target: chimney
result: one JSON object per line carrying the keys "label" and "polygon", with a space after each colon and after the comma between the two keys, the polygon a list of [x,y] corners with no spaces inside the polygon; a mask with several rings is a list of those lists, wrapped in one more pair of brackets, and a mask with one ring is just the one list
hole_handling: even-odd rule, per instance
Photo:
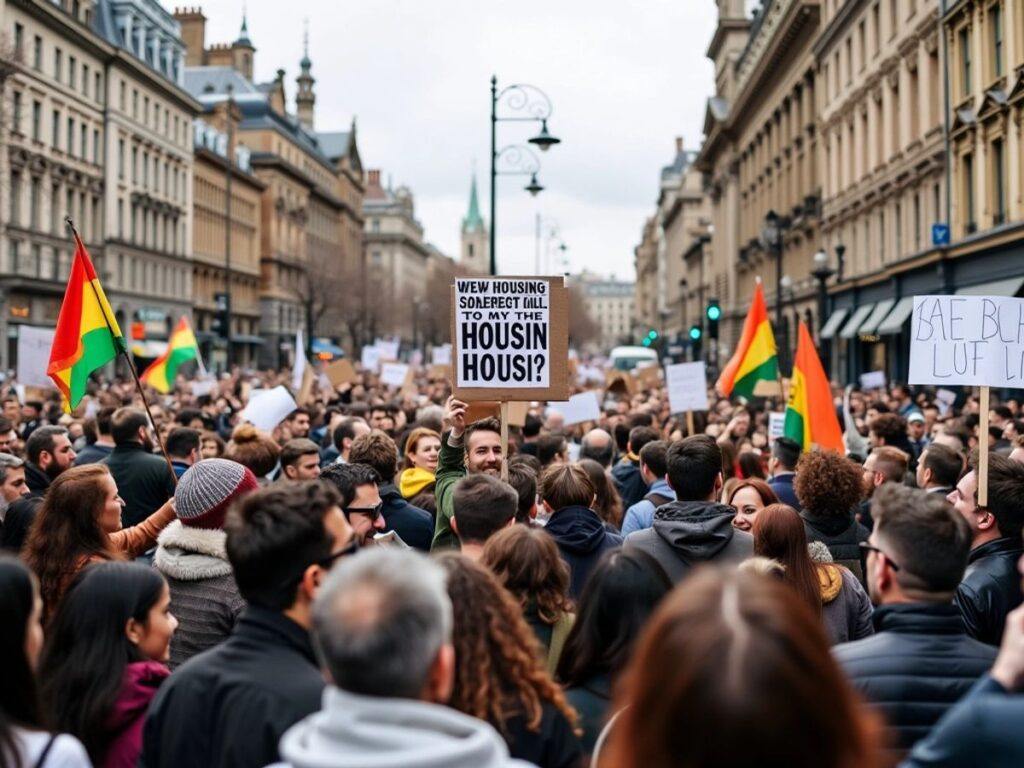
{"label": "chimney", "polygon": [[279,114],[284,115],[286,111],[286,98],[284,86],[285,69],[277,69],[276,75],[270,95],[270,105],[273,110]]}
{"label": "chimney", "polygon": [[684,144],[682,136],[676,136],[675,141],[676,155],[680,154],[683,150]]}
{"label": "chimney", "polygon": [[368,171],[368,186],[380,186],[380,177],[381,171],[378,169],[372,169]]}
{"label": "chimney", "polygon": [[200,7],[189,7],[175,8],[173,15],[174,19],[180,24],[182,41],[186,47],[185,66],[191,67],[204,65],[205,28],[206,18]]}

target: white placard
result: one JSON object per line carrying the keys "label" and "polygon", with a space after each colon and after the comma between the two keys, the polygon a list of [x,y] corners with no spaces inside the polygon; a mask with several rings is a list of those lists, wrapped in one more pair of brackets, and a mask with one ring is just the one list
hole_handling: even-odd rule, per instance
{"label": "white placard", "polygon": [[1024,300],[998,296],[970,296],[931,295],[915,297],[911,331],[910,363],[908,380],[910,384],[964,385],[1024,388]]}
{"label": "white placard", "polygon": [[296,331],[295,346],[295,361],[293,369],[292,385],[294,390],[297,392],[301,389],[305,370],[308,364],[303,337],[303,332],[301,328]]}
{"label": "white placard", "polygon": [[784,436],[785,412],[769,412],[768,433],[769,443],[773,442],[778,438]]}
{"label": "white placard", "polygon": [[191,394],[195,397],[199,397],[209,395],[212,393],[217,384],[216,380],[212,379],[201,379],[190,383]]}
{"label": "white placard", "polygon": [[864,373],[859,376],[861,388],[865,390],[876,389],[884,389],[887,385],[887,379],[884,371],[879,370]]}
{"label": "white placard", "polygon": [[18,383],[27,386],[51,389],[55,388],[54,382],[46,373],[55,332],[53,328],[40,327],[21,325],[18,330],[17,353],[17,368],[16,375]]}
{"label": "white placard", "polygon": [[485,278],[458,278],[455,282],[455,330],[459,343],[459,359],[456,366],[456,386],[460,388],[548,388],[550,377],[550,350],[551,340],[549,283],[544,280]]}
{"label": "white placard", "polygon": [[577,379],[578,383],[585,386],[590,383],[599,384],[603,384],[605,380],[606,376],[604,369],[596,366],[580,365],[577,369]]}
{"label": "white placard", "polygon": [[956,393],[948,389],[940,388],[936,390],[935,399],[937,403],[942,417],[945,417],[955,402],[956,398]]}
{"label": "white placard", "polygon": [[451,365],[451,344],[446,343],[445,345],[431,347],[431,363],[434,365]]}
{"label": "white placard", "polygon": [[390,362],[386,362],[381,365],[381,370],[380,379],[383,384],[396,387],[400,387],[404,385],[409,369],[409,365],[401,363]]}
{"label": "white placard", "polygon": [[704,361],[688,363],[683,363],[667,366],[665,370],[665,377],[671,413],[679,413],[690,411],[703,411],[708,410],[706,370]]}
{"label": "white placard", "polygon": [[272,431],[293,411],[297,408],[296,402],[287,388],[282,385],[269,390],[256,390],[251,394],[249,402],[240,414],[240,419],[251,423],[258,429],[268,432]]}
{"label": "white placard", "polygon": [[376,339],[375,346],[379,352],[381,361],[393,361],[398,360],[400,343],[401,342],[384,339]]}
{"label": "white placard", "polygon": [[562,414],[565,426],[571,425],[589,421],[595,421],[599,419],[601,414],[599,398],[595,391],[588,391],[571,396],[568,401],[552,402],[547,405],[549,409]]}
{"label": "white placard", "polygon": [[381,358],[380,348],[373,346],[364,346],[361,353],[361,365],[364,370],[375,372],[379,369]]}

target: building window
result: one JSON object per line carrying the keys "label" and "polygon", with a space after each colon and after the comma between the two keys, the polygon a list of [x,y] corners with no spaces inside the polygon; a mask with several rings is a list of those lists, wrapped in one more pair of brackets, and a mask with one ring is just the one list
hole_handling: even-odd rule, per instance
{"label": "building window", "polygon": [[992,54],[993,58],[992,63],[993,77],[996,78],[1002,77],[1004,73],[1003,58],[1003,23],[1000,4],[998,2],[990,8],[989,13],[990,25],[992,41]]}
{"label": "building window", "polygon": [[126,91],[127,91],[125,82],[121,81],[119,85],[119,105],[122,112],[126,111],[127,106],[126,97]]}
{"label": "building window", "polygon": [[12,223],[19,226],[21,225],[21,196],[22,192],[21,185],[21,174],[17,172],[12,172],[10,186],[10,201],[9,218]]}
{"label": "building window", "polygon": [[903,238],[902,206],[900,202],[895,204],[895,220],[894,224],[895,230],[895,255],[897,259],[902,255],[903,247],[902,236]]}
{"label": "building window", "polygon": [[119,238],[123,239],[124,235],[124,204],[123,200],[119,199],[117,205],[117,234]]}
{"label": "building window", "polygon": [[138,184],[138,151],[137,147],[132,147],[132,180],[133,184]]}
{"label": "building window", "polygon": [[14,90],[12,98],[12,130],[15,132],[20,132],[22,119],[22,93]]}
{"label": "building window", "polygon": [[70,88],[75,89],[77,86],[77,59],[73,56],[69,56],[68,64],[69,64],[68,70],[69,74],[68,79],[68,84]]}
{"label": "building window", "polygon": [[971,93],[971,66],[972,68],[969,27],[963,27],[959,33],[959,44],[961,59],[961,96],[966,97]]}
{"label": "building window", "polygon": [[872,33],[873,41],[872,50],[873,56],[877,56],[880,51],[881,29],[880,10],[880,6],[877,2],[872,9]]}
{"label": "building window", "polygon": [[43,44],[41,36],[35,35],[33,43],[33,68],[37,71],[41,71],[42,67],[43,49]]}
{"label": "building window", "polygon": [[59,225],[60,219],[59,203],[60,195],[60,183],[54,183],[51,185],[50,210],[50,232],[56,235],[60,233]]}
{"label": "building window", "polygon": [[62,79],[63,59],[63,55],[61,49],[55,47],[54,56],[54,77],[58,82]]}
{"label": "building window", "polygon": [[992,142],[992,174],[994,189],[994,223],[998,225],[1006,222],[1006,183],[1004,142],[1001,138]]}
{"label": "building window", "polygon": [[59,149],[60,123],[60,114],[59,110],[53,110],[52,116],[51,137],[51,144],[54,149]]}
{"label": "building window", "polygon": [[39,215],[41,206],[41,178],[33,176],[30,183],[30,197],[29,224],[30,228],[36,230],[40,229]]}
{"label": "building window", "polygon": [[39,101],[33,101],[32,124],[32,139],[36,141],[41,141],[41,121],[42,103]]}
{"label": "building window", "polygon": [[962,164],[963,172],[963,196],[965,208],[965,234],[971,234],[976,230],[975,209],[974,176],[973,155],[968,153],[963,156]]}
{"label": "building window", "polygon": [[102,89],[102,76],[100,72],[96,72],[94,75],[94,96],[97,102],[101,104],[104,102],[104,97]]}
{"label": "building window", "polygon": [[125,163],[125,144],[124,139],[119,139],[118,144],[118,177],[122,180],[124,179]]}
{"label": "building window", "polygon": [[133,119],[138,119],[138,91],[135,89],[133,89],[132,94],[132,115]]}
{"label": "building window", "polygon": [[867,43],[866,20],[861,20],[858,27],[858,53],[860,59],[858,63],[858,71],[863,71],[866,65],[867,55]]}
{"label": "building window", "polygon": [[24,37],[24,26],[20,23],[15,23],[14,28],[14,52],[20,59],[23,53]]}
{"label": "building window", "polygon": [[83,63],[82,68],[82,91],[84,96],[88,97],[89,84],[90,76],[90,69],[87,64]]}
{"label": "building window", "polygon": [[88,126],[83,122],[80,126],[80,145],[79,147],[80,155],[83,160],[87,160],[88,144]]}
{"label": "building window", "polygon": [[890,0],[890,36],[889,34],[890,39],[895,36],[898,28],[898,24],[897,5],[899,4],[899,0]]}
{"label": "building window", "polygon": [[66,150],[68,155],[73,157],[74,143],[74,119],[71,117],[67,117]]}
{"label": "building window", "polygon": [[879,210],[879,254],[881,262],[884,263],[886,256],[886,238],[885,215],[885,210]]}
{"label": "building window", "polygon": [[100,135],[98,129],[93,129],[93,162],[97,165],[101,163]]}
{"label": "building window", "polygon": [[915,250],[920,250],[921,244],[921,228],[922,223],[921,218],[921,214],[920,193],[915,193],[914,198],[913,212],[914,230],[914,240]]}

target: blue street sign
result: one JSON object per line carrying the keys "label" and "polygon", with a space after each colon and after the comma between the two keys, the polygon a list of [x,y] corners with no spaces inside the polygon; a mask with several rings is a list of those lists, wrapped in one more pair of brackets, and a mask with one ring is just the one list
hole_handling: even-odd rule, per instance
{"label": "blue street sign", "polygon": [[950,228],[948,224],[942,223],[937,223],[932,225],[932,241],[934,246],[942,246],[949,245],[950,241]]}

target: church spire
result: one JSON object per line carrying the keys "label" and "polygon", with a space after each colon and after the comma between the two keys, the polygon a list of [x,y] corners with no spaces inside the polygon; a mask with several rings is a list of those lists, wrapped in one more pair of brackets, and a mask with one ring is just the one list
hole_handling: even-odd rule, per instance
{"label": "church spire", "polygon": [[315,80],[311,74],[311,61],[309,57],[308,36],[308,18],[305,22],[303,45],[303,57],[300,62],[300,73],[297,78],[296,111],[300,123],[310,131],[314,130],[314,115],[315,95],[313,87]]}
{"label": "church spire", "polygon": [[468,211],[462,222],[462,227],[464,232],[478,231],[483,229],[484,223],[480,213],[475,172],[471,179],[471,187]]}
{"label": "church spire", "polygon": [[235,43],[237,45],[244,45],[252,48],[253,46],[249,37],[247,26],[247,10],[245,4],[243,4],[243,12],[241,26],[239,36]]}

